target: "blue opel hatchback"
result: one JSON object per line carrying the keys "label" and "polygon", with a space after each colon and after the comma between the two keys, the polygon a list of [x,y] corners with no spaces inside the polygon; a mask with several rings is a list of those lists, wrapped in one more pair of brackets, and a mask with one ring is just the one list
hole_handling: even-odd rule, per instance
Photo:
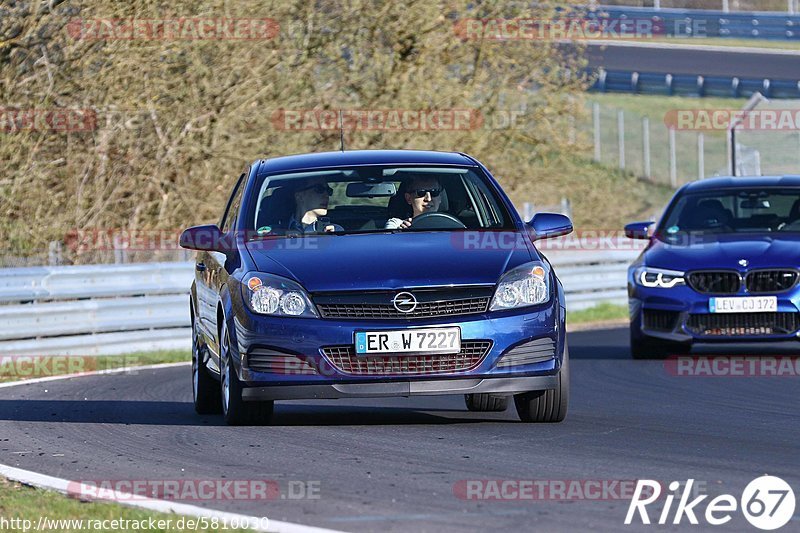
{"label": "blue opel hatchback", "polygon": [[202,414],[221,411],[229,424],[265,424],[271,421],[275,400],[462,394],[470,411],[502,411],[512,396],[522,421],[559,422],[566,416],[569,393],[569,370],[565,331],[564,291],[548,260],[534,248],[534,241],[572,232],[571,221],[563,215],[539,213],[526,225],[486,168],[467,154],[418,151],[350,151],[289,156],[255,161],[236,182],[218,225],[195,226],[183,232],[180,246],[198,251],[190,304],[193,333],[193,387],[195,411]]}
{"label": "blue opel hatchback", "polygon": [[655,230],[649,232],[652,222],[631,223],[625,227],[627,237],[648,239],[650,243],[629,269],[628,280],[631,350],[634,358],[647,358],[688,352],[695,342],[780,341],[797,340],[800,333],[800,289],[797,282],[800,263],[800,176],[781,177],[715,178],[687,184],[676,192]]}

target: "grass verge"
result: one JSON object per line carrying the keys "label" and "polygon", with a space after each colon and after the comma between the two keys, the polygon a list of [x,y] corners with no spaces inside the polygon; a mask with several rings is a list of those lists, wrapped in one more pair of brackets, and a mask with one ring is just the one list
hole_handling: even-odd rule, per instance
{"label": "grass verge", "polygon": [[567,322],[574,325],[627,319],[629,315],[628,307],[624,305],[603,303],[596,306],[586,309],[568,312]]}
{"label": "grass verge", "polygon": [[4,382],[86,372],[109,370],[120,368],[130,368],[147,365],[191,361],[191,352],[183,350],[147,352],[108,356],[53,356],[41,355],[19,356],[0,356],[0,383]]}
{"label": "grass verge", "polygon": [[[136,530],[170,532],[195,531],[208,532],[217,531],[222,528],[221,522],[216,523],[218,527],[212,527],[215,523],[209,518],[186,517],[178,515],[153,512],[107,502],[85,502],[65,496],[56,492],[26,486],[0,477],[0,517],[7,522],[5,529],[25,531],[32,531],[41,523],[43,531],[75,532],[92,531],[132,531]],[[230,531],[246,531],[244,528]]]}

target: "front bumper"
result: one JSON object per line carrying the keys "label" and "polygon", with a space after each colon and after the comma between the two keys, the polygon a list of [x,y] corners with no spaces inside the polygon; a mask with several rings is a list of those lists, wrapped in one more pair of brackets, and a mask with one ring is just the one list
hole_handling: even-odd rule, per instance
{"label": "front bumper", "polygon": [[[484,393],[510,394],[555,388],[563,356],[565,311],[558,298],[554,298],[546,304],[522,310],[414,320],[344,320],[256,316],[244,309],[236,310],[229,325],[233,337],[232,344],[238,348],[237,368],[240,379],[246,387],[243,393],[244,400],[267,400]],[[464,370],[436,373],[356,374],[342,372],[325,357],[322,347],[353,345],[355,332],[453,326],[460,327],[462,341],[491,340],[491,346],[483,357],[474,367]],[[248,356],[265,348],[293,355],[307,362],[314,372],[256,371],[248,367]],[[510,366],[497,364],[510,350],[528,342],[550,339],[554,347],[552,357],[529,364]]]}
{"label": "front bumper", "polygon": [[310,385],[294,385],[251,387],[244,389],[243,396],[244,401],[265,400],[323,399],[378,397],[404,397],[424,395],[441,395],[487,393],[508,395],[536,390],[555,389],[558,384],[558,375],[501,378],[449,379],[444,380],[427,379],[423,380],[373,383],[337,383]]}
{"label": "front bumper", "polygon": [[[797,316],[798,327],[790,331],[768,333],[760,332],[760,321],[748,316],[758,313],[719,313],[713,314],[709,312],[709,300],[713,295],[701,294],[687,286],[680,286],[669,289],[655,288],[648,288],[629,283],[629,309],[633,334],[682,343],[693,342],[749,342],[797,340],[800,335],[800,315]],[[800,313],[800,288],[777,294],[777,314],[796,314]],[[726,334],[723,328],[720,333],[709,333],[699,330],[694,323],[719,322],[726,325],[731,332]],[[672,316],[675,318],[658,321],[658,328],[644,319],[644,312],[664,312],[663,317]],[[754,296],[744,292],[730,296],[739,297]]]}

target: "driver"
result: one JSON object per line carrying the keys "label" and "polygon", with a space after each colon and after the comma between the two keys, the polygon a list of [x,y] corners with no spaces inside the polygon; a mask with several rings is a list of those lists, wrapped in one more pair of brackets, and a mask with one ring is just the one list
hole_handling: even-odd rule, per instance
{"label": "driver", "polygon": [[425,213],[438,211],[441,203],[441,198],[442,188],[437,178],[430,176],[422,176],[413,178],[408,182],[404,196],[411,209],[412,213],[411,217],[405,219],[397,218],[390,218],[386,223],[384,229],[405,229],[411,226],[413,218]]}

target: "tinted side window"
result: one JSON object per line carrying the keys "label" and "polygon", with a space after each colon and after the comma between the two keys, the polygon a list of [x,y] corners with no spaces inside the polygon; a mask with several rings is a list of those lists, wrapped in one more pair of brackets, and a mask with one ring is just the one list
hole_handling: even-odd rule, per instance
{"label": "tinted side window", "polygon": [[235,224],[242,198],[244,188],[243,183],[245,174],[242,174],[237,181],[233,189],[225,210],[220,226],[222,232],[227,233]]}

